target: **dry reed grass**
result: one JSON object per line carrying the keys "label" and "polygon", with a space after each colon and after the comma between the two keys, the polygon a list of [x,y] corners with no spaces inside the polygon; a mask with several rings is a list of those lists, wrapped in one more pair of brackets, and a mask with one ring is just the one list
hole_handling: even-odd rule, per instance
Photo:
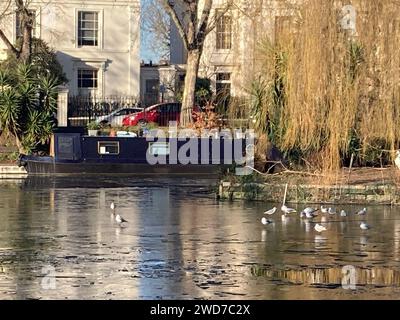
{"label": "dry reed grass", "polygon": [[305,162],[324,172],[335,172],[342,166],[344,158],[356,153],[361,160],[372,149],[387,150],[393,158],[392,151],[398,148],[400,135],[400,2],[390,0],[352,0],[357,13],[357,27],[356,34],[351,35],[340,27],[341,8],[349,3],[345,0],[331,1],[307,0],[297,7],[291,7],[292,13],[290,29],[283,31],[275,41],[271,42],[271,36],[259,40],[260,45],[257,54],[258,67],[261,71],[253,85],[253,93],[255,82],[261,91],[256,98],[258,103],[256,128],[262,133],[268,133],[273,143],[286,152],[295,149],[301,152]]}

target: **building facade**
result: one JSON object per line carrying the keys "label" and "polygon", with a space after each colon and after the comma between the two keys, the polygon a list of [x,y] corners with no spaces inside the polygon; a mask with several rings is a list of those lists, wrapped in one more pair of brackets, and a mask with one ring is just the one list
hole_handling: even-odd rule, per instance
{"label": "building facade", "polygon": [[[116,95],[123,96],[140,97],[140,0],[54,0],[48,1],[32,0],[29,4],[29,10],[33,10],[35,17],[33,35],[47,42],[50,47],[54,49],[66,75],[69,81],[67,85],[70,95],[87,95],[101,97]],[[20,31],[18,15],[12,14],[4,17],[0,22],[3,30],[12,43],[16,42]],[[0,40],[0,58],[5,58],[6,49],[4,43]]]}
{"label": "building facade", "polygon": [[[214,27],[206,38],[200,65],[199,76],[209,78],[214,92],[223,99],[227,96],[241,96],[246,94],[249,84],[258,74],[257,61],[257,52],[259,44],[266,39],[273,41],[282,26],[283,22],[288,21],[291,14],[286,1],[272,0],[236,0],[232,6],[227,10],[227,0],[214,0],[212,10],[210,14],[210,22]],[[186,64],[186,56],[183,50],[183,46],[176,28],[172,22],[171,31],[171,55],[171,63]],[[202,9],[200,0],[199,10]]]}

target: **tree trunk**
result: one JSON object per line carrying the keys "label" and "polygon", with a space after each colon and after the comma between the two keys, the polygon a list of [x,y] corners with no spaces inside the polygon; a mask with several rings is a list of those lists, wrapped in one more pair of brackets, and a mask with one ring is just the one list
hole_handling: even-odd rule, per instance
{"label": "tree trunk", "polygon": [[21,61],[26,64],[30,62],[30,59],[32,51],[32,26],[31,17],[28,18],[30,19],[28,23],[25,23],[23,30],[23,41],[20,54]]}
{"label": "tree trunk", "polygon": [[17,133],[14,132],[13,135],[14,136],[16,145],[20,154],[25,154],[26,151],[22,144],[20,139]]}
{"label": "tree trunk", "polygon": [[200,60],[201,52],[199,49],[194,49],[189,51],[188,50],[187,64],[187,68],[186,72],[184,89],[182,101],[182,108],[180,118],[180,126],[184,127],[191,123],[192,123],[192,111],[195,104],[195,87]]}

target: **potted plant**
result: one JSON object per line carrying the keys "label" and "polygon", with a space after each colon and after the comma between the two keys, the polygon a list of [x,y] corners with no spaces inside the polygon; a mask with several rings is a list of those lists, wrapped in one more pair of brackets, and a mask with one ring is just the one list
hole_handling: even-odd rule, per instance
{"label": "potted plant", "polygon": [[93,121],[89,123],[88,123],[87,127],[88,131],[88,135],[91,136],[97,136],[98,132],[98,131],[100,128],[100,124],[96,123],[98,122]]}

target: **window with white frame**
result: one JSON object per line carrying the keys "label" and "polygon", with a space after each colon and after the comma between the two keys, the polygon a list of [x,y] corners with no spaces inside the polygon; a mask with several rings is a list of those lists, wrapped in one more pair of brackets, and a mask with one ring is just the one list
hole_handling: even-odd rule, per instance
{"label": "window with white frame", "polygon": [[[22,16],[21,12],[17,11],[16,16],[16,25],[15,23],[16,29],[16,37],[17,39],[22,37],[23,35],[23,14]],[[31,19],[32,29],[32,37],[35,37],[36,35],[36,11],[31,9],[27,11],[29,16],[28,19]]]}
{"label": "window with white frame", "polygon": [[117,141],[99,141],[98,144],[98,154],[103,155],[117,155],[120,153],[120,149],[119,142]]}
{"label": "window with white frame", "polygon": [[98,12],[92,11],[78,11],[78,46],[98,46],[99,40],[98,41],[99,31],[99,16]]}
{"label": "window with white frame", "polygon": [[98,87],[98,70],[93,68],[94,69],[78,69],[78,88],[81,89],[97,89]]}
{"label": "window with white frame", "polygon": [[217,10],[216,15],[219,17],[216,22],[216,49],[231,49],[232,45],[232,17],[228,14],[223,14],[221,10]]}

